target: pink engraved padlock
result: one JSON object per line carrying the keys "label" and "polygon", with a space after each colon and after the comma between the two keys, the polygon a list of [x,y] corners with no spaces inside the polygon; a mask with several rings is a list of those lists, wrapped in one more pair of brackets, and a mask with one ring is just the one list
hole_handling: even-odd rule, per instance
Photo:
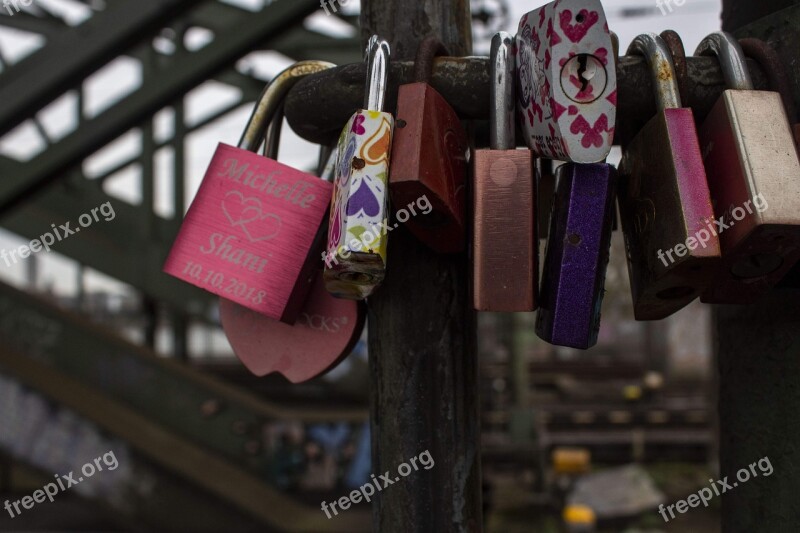
{"label": "pink engraved padlock", "polygon": [[546,158],[584,163],[602,162],[612,147],[616,118],[617,83],[612,40],[600,0],[557,0],[526,14],[521,20],[516,38],[518,76],[517,105],[527,144],[535,154]]}
{"label": "pink engraved padlock", "polygon": [[220,144],[182,226],[164,267],[165,272],[254,311],[290,324],[295,322],[314,280],[314,269],[319,266],[319,254],[310,252],[327,215],[332,193],[332,184],[318,178],[254,153],[262,143],[267,125],[277,113],[284,96],[300,78],[335,66],[330,63],[318,61],[302,61],[281,72],[263,91],[238,147]]}

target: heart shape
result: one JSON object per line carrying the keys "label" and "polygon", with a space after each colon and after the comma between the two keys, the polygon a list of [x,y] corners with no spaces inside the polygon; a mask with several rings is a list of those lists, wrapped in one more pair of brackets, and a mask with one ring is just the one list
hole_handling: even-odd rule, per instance
{"label": "heart shape", "polygon": [[253,374],[262,376],[275,372],[280,373],[293,383],[300,383],[324,374],[349,354],[361,335],[365,319],[363,304],[350,300],[336,299],[327,292],[320,271],[297,321],[293,326],[283,323],[224,299],[220,299],[220,316],[224,331],[236,355]]}
{"label": "heart shape", "polygon": [[597,11],[590,12],[586,9],[582,9],[575,18],[582,17],[583,21],[579,23],[571,24],[573,17],[571,10],[563,10],[560,15],[560,26],[562,31],[571,42],[576,43],[580,42],[586,35],[591,27],[599,21],[599,15]]}
{"label": "heart shape", "polygon": [[358,189],[348,200],[346,212],[347,216],[355,216],[362,212],[369,217],[377,217],[380,213],[380,206],[377,198],[367,183],[366,177],[362,181]]}
{"label": "heart shape", "polygon": [[[272,213],[264,213],[262,204],[259,199],[252,197],[246,198],[240,191],[229,191],[225,196],[222,203],[222,209],[232,226],[239,226],[251,242],[267,241],[275,238],[280,232],[282,224],[281,218]],[[238,203],[231,200],[238,197]]]}

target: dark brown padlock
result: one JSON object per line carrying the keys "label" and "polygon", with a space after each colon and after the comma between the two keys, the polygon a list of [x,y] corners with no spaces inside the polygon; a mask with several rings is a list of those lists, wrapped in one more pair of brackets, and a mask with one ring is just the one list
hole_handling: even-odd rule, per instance
{"label": "dark brown padlock", "polygon": [[435,37],[429,37],[420,44],[415,64],[415,83],[404,85],[399,88],[396,124],[390,173],[390,198],[395,209],[400,209],[426,198],[431,208],[428,214],[420,214],[403,222],[418,239],[433,250],[442,253],[455,253],[465,250],[465,195],[467,139],[466,133],[454,110],[440,94],[428,83],[432,77],[434,56],[447,55],[446,47]]}

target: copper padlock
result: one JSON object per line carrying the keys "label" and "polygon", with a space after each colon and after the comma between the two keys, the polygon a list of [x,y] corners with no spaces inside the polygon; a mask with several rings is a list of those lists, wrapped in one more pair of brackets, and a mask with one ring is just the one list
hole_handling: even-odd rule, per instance
{"label": "copper padlock", "polygon": [[465,199],[466,159],[468,144],[466,133],[455,111],[430,84],[433,68],[433,60],[436,55],[447,55],[447,50],[436,37],[429,37],[421,43],[415,63],[415,83],[399,87],[396,123],[390,177],[390,195],[393,206],[406,206],[426,196],[432,207],[431,213],[412,218],[404,224],[422,242],[435,251],[442,253],[457,253],[465,249]]}
{"label": "copper padlock", "polygon": [[492,40],[490,61],[491,99],[490,149],[481,149],[474,152],[474,184],[473,212],[474,220],[473,243],[473,305],[478,311],[527,312],[536,310],[538,271],[538,245],[536,219],[536,199],[532,151],[525,149],[516,150],[514,89],[515,81],[515,64],[512,36],[500,31]]}

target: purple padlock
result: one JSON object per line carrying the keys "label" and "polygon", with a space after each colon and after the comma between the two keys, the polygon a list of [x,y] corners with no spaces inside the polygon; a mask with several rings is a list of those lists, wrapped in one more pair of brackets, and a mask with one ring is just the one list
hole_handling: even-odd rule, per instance
{"label": "purple padlock", "polygon": [[549,235],[540,292],[540,305],[537,316],[536,331],[538,336],[551,344],[587,350],[596,343],[600,325],[600,315],[610,248],[614,209],[616,170],[609,164],[581,164],[567,163],[557,169],[557,187],[553,203]]}

